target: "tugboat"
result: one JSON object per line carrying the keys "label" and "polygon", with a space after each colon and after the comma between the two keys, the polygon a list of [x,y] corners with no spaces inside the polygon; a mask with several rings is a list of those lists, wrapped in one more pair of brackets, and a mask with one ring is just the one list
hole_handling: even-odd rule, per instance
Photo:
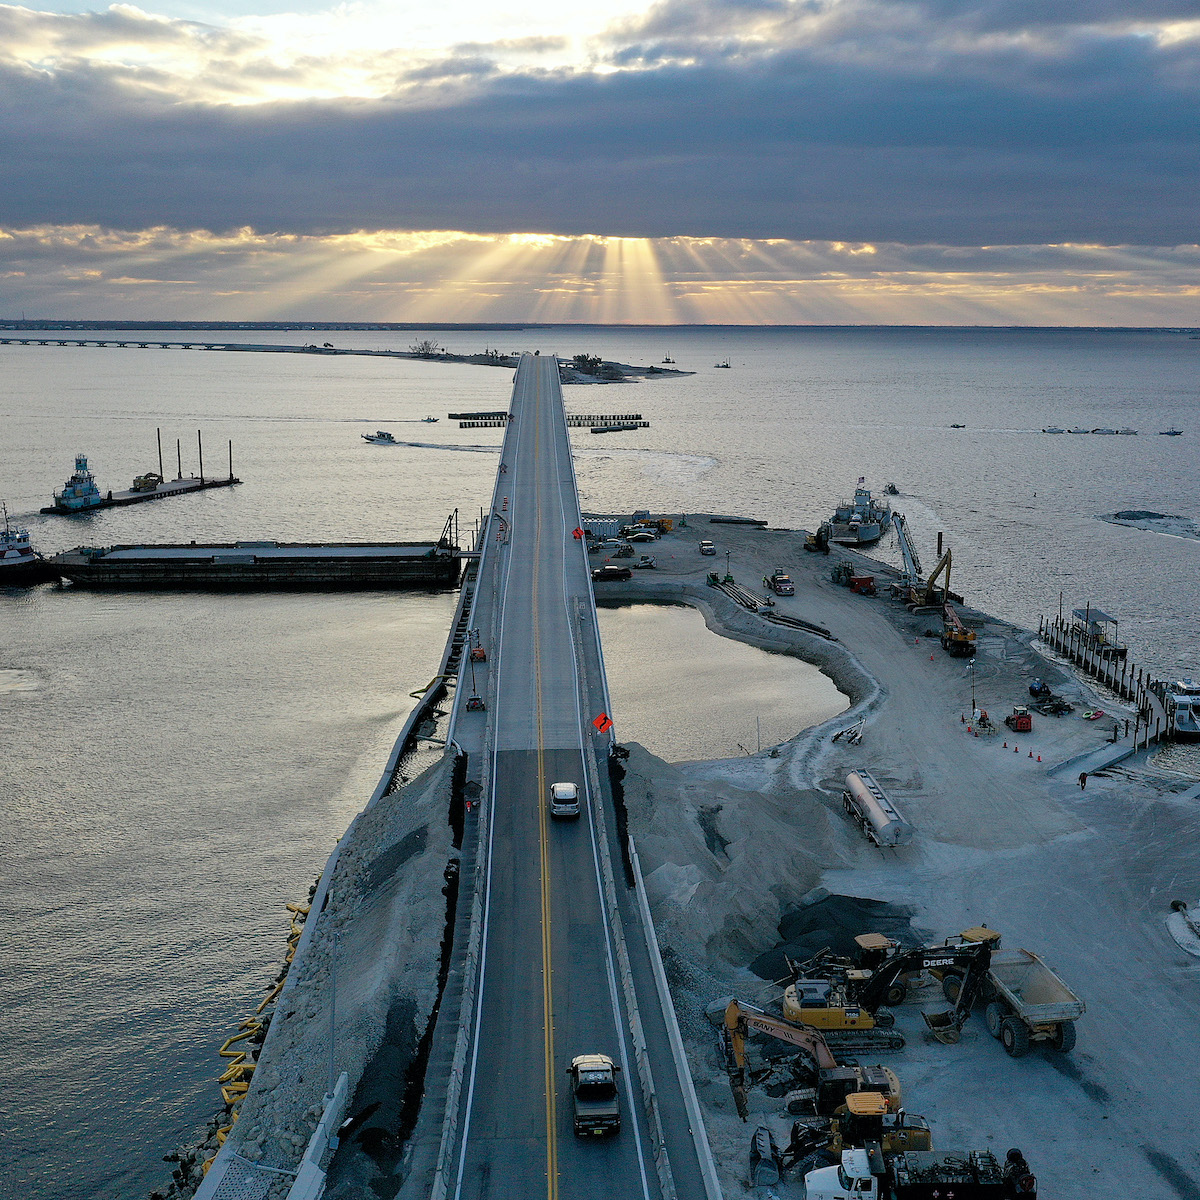
{"label": "tugboat", "polygon": [[389,432],[380,430],[372,434],[362,434],[363,439],[373,444],[397,445],[396,438]]}
{"label": "tugboat", "polygon": [[674,364],[675,360],[668,354],[661,360],[662,364]]}
{"label": "tugboat", "polygon": [[45,581],[55,577],[55,573],[41,556],[31,548],[27,530],[13,526],[10,522],[6,505],[2,505],[3,515],[3,527],[0,531],[0,586],[22,586]]}
{"label": "tugboat", "polygon": [[865,478],[860,477],[852,502],[838,505],[831,523],[831,541],[841,545],[857,546],[874,543],[890,528],[892,516],[889,503],[873,500],[870,491],[864,486]]}
{"label": "tugboat", "polygon": [[59,510],[82,511],[102,505],[104,500],[89,469],[87,455],[77,454],[75,458],[75,470],[61,492],[54,493],[55,508]]}

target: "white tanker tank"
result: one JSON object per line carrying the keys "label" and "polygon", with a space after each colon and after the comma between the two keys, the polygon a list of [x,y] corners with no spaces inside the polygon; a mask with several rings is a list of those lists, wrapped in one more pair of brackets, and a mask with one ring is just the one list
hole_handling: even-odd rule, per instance
{"label": "white tanker tank", "polygon": [[846,789],[842,794],[844,807],[866,836],[879,847],[892,847],[907,845],[912,841],[914,829],[902,816],[871,774],[864,770],[853,770],[846,777]]}

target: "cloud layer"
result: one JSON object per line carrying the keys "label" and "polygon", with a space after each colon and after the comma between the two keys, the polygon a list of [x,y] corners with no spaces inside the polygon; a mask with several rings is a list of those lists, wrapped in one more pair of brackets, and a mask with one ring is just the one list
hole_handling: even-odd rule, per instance
{"label": "cloud layer", "polygon": [[265,235],[246,229],[224,234],[161,228],[133,232],[62,226],[0,230],[0,290],[10,307],[0,314],[73,318],[288,319],[686,323],[1140,324],[1194,324],[1200,292],[1200,246],[1155,251],[1080,245],[966,247],[708,238],[626,239],[537,235],[493,236],[452,232],[378,232],[331,236]]}
{"label": "cloud layer", "polygon": [[1197,239],[1200,3],[1147,0],[1136,9],[1107,0],[667,0],[583,43],[554,34],[415,51],[385,39],[371,50],[348,34],[324,52],[303,22],[289,41],[276,22],[218,27],[158,18],[123,5],[98,14],[61,15],[0,6],[0,106],[13,115],[0,132],[3,218],[8,223],[263,230],[312,235],[399,228],[704,237],[986,245],[1080,242],[1170,245]]}

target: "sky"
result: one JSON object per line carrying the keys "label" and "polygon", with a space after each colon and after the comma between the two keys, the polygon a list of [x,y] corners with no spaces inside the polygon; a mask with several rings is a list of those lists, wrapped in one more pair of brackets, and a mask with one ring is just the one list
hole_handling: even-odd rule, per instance
{"label": "sky", "polygon": [[508,321],[1130,325],[1200,325],[1200,0],[613,0],[443,0],[434,4],[171,0],[152,6],[0,8],[0,317]]}

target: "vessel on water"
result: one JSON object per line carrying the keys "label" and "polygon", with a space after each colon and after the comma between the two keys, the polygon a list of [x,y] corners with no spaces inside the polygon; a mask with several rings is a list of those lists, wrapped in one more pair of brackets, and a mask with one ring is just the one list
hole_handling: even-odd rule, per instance
{"label": "vessel on water", "polygon": [[1170,436],[1174,437],[1182,435],[1183,431],[1172,426],[1163,431],[1159,431],[1160,436]]}
{"label": "vessel on water", "polygon": [[1064,428],[1053,426],[1049,427],[1044,427],[1042,432],[1049,434],[1061,434],[1067,432]]}
{"label": "vessel on water", "polygon": [[42,556],[32,549],[27,530],[13,525],[10,521],[6,505],[3,505],[3,527],[0,531],[0,586],[22,586],[45,581],[56,577],[55,573]]}
{"label": "vessel on water", "polygon": [[437,423],[439,419],[432,416],[428,416],[422,419],[422,423]]}
{"label": "vessel on water", "polygon": [[869,490],[864,486],[865,478],[860,477],[852,502],[838,504],[831,522],[831,540],[838,544],[854,546],[875,543],[890,528],[892,516],[889,502],[874,500]]}
{"label": "vessel on water", "polygon": [[1175,736],[1180,740],[1200,740],[1200,684],[1190,678],[1167,683],[1163,697],[1164,707],[1173,724]]}
{"label": "vessel on water", "polygon": [[714,365],[716,369],[731,369],[731,363],[728,357]]}
{"label": "vessel on water", "polygon": [[662,364],[674,364],[675,360],[668,354],[661,360]]}
{"label": "vessel on water", "polygon": [[102,506],[103,498],[88,467],[87,455],[77,454],[75,458],[75,471],[66,482],[61,492],[54,493],[54,507],[60,510],[79,511]]}
{"label": "vessel on water", "polygon": [[1074,434],[1081,434],[1092,433],[1091,429],[1079,426],[1075,426],[1068,430],[1069,433]]}
{"label": "vessel on water", "polygon": [[373,444],[378,444],[393,445],[397,444],[396,440],[390,432],[379,430],[372,434],[362,434],[363,439]]}

